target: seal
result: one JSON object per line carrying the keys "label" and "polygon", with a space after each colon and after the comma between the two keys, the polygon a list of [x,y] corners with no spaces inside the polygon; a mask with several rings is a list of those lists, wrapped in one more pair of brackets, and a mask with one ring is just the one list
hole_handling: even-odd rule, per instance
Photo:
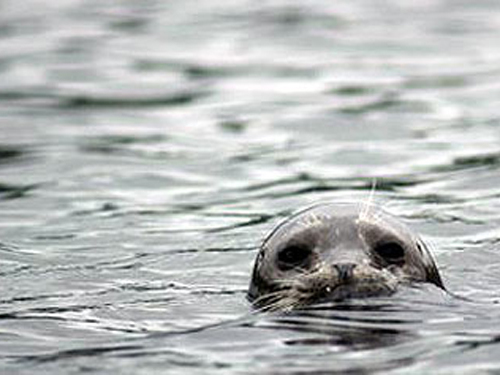
{"label": "seal", "polygon": [[400,285],[421,282],[431,283],[444,290],[445,288],[435,262],[429,250],[420,237],[396,218],[373,204],[334,203],[321,203],[298,212],[281,223],[264,239],[254,264],[253,273],[247,296],[254,306],[267,310],[287,310],[303,307],[315,303],[336,301],[352,298],[361,298],[394,294]]}

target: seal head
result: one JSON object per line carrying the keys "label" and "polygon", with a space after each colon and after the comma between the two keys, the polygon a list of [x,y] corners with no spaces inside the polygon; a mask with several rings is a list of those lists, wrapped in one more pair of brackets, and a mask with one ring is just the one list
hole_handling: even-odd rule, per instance
{"label": "seal head", "polygon": [[319,302],[342,300],[348,298],[389,295],[395,292],[400,284],[415,282],[428,282],[445,289],[438,270],[430,251],[418,236],[393,216],[373,205],[361,205],[345,203],[327,203],[317,205],[296,213],[277,226],[263,241],[255,262],[248,297],[256,307],[274,310],[287,310]]}

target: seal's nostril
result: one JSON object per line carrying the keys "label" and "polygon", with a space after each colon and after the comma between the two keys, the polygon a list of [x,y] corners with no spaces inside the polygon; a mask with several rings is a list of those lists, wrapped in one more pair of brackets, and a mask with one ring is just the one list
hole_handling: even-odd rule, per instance
{"label": "seal's nostril", "polygon": [[343,281],[347,281],[351,279],[353,274],[353,271],[356,266],[356,264],[352,263],[340,263],[342,264],[337,264],[333,265],[333,268],[338,272],[338,276],[339,280]]}

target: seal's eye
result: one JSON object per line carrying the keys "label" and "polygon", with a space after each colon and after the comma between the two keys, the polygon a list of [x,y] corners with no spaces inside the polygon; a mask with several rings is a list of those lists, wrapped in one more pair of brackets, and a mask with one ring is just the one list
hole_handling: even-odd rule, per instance
{"label": "seal's eye", "polygon": [[312,252],[308,247],[301,245],[291,245],[286,247],[279,251],[277,259],[278,267],[283,271],[287,271],[291,270],[295,268],[305,268],[310,264],[310,260]]}
{"label": "seal's eye", "polygon": [[379,244],[374,248],[375,253],[388,263],[391,264],[400,264],[404,262],[405,251],[403,247],[399,244],[395,242],[389,242],[385,243]]}

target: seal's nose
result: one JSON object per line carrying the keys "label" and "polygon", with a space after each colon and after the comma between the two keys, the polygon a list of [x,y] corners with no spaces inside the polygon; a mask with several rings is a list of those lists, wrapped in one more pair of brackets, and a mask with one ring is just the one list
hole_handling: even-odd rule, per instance
{"label": "seal's nose", "polygon": [[333,268],[337,271],[340,282],[345,282],[349,281],[352,277],[353,275],[353,271],[357,264],[353,263],[339,263],[341,264],[337,264],[333,265]]}

